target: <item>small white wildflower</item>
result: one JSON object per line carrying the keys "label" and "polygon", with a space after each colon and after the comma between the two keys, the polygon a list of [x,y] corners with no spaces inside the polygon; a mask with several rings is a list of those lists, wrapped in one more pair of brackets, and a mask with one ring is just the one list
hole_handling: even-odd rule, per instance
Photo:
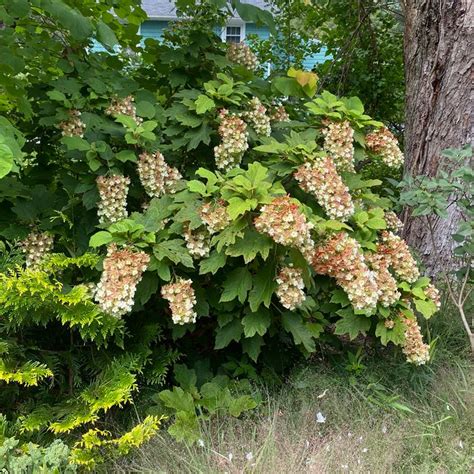
{"label": "small white wildflower", "polygon": [[199,447],[204,447],[205,445],[204,441],[202,439],[198,439],[197,443]]}
{"label": "small white wildflower", "polygon": [[232,464],[233,455],[234,454],[230,453],[229,452],[228,457],[229,462],[231,462]]}
{"label": "small white wildflower", "polygon": [[245,456],[246,460],[248,460],[249,461],[253,459],[253,454],[252,452],[248,452],[248,454],[247,452]]}
{"label": "small white wildflower", "polygon": [[364,453],[368,452],[368,448],[363,448],[362,451]]}
{"label": "small white wildflower", "polygon": [[326,417],[320,412],[318,412],[316,416],[316,419],[317,423],[325,423],[326,421]]}
{"label": "small white wildflower", "polygon": [[463,449],[464,449],[464,446],[462,440],[459,440],[459,444],[458,442],[460,448]]}
{"label": "small white wildflower", "polygon": [[387,433],[387,428],[384,424],[381,429],[382,433],[385,434]]}
{"label": "small white wildflower", "polygon": [[322,393],[317,396],[318,399],[320,399],[324,397],[328,391],[328,389],[325,389]]}

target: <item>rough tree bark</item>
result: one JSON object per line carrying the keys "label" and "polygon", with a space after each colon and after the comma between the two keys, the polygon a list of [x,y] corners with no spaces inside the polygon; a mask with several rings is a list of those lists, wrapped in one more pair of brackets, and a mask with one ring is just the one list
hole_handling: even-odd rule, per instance
{"label": "rough tree bark", "polygon": [[[474,0],[405,0],[403,4],[405,13],[406,114],[405,150],[407,171],[413,175],[433,176],[441,165],[440,152],[447,148],[459,148],[474,141],[473,109],[474,85]],[[407,219],[404,236],[412,246],[416,248],[425,262],[431,274],[449,266],[452,242],[450,235],[456,230],[459,214],[455,206],[450,206],[448,219],[434,219],[434,236],[442,258],[437,258],[431,250],[433,245],[425,220],[420,218]]]}

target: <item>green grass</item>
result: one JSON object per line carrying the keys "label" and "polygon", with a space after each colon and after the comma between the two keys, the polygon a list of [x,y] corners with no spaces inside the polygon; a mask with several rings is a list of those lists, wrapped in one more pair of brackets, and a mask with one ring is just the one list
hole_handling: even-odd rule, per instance
{"label": "green grass", "polygon": [[[168,473],[350,473],[473,473],[474,419],[473,368],[464,337],[455,314],[446,312],[430,322],[430,333],[438,337],[433,363],[425,367],[412,367],[388,351],[368,356],[361,361],[366,367],[357,375],[346,370],[347,356],[315,357],[301,367],[295,368],[284,384],[275,389],[259,387],[264,400],[258,409],[243,418],[214,417],[202,425],[202,443],[191,446],[174,442],[164,431],[131,459],[113,466],[113,472]],[[317,423],[318,411],[325,417],[325,423]]]}

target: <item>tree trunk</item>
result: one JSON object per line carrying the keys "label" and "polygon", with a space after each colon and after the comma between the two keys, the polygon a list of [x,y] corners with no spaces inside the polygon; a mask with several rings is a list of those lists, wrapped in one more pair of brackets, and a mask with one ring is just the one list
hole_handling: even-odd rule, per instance
{"label": "tree trunk", "polygon": [[[413,175],[433,176],[441,165],[440,152],[447,148],[458,148],[473,143],[474,128],[473,124],[474,74],[474,0],[404,0],[405,20],[406,117],[405,150],[407,171]],[[455,232],[460,215],[455,206],[450,206],[448,219],[433,219],[435,244],[440,251],[440,258],[436,258],[426,220],[422,218],[409,219],[405,227],[404,236],[411,245],[417,249],[431,274],[450,266],[452,243],[451,234]]]}

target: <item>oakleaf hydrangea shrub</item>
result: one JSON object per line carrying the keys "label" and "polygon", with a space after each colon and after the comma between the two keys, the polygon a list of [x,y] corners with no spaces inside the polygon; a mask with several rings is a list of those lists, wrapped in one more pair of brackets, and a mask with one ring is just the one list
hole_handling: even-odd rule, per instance
{"label": "oakleaf hydrangea shrub", "polygon": [[[312,73],[290,70],[287,77],[257,77],[255,58],[246,45],[225,46],[210,28],[184,28],[183,35],[169,34],[163,43],[147,40],[133,69],[118,55],[87,48],[91,38],[58,23],[63,35],[46,36],[44,47],[62,52],[47,59],[56,62],[41,75],[29,74],[19,85],[25,106],[7,118],[0,117],[0,147],[10,150],[11,166],[2,169],[0,184],[0,248],[24,257],[4,258],[0,274],[0,407],[24,441],[59,438],[70,444],[73,463],[93,469],[105,449],[123,454],[153,436],[163,419],[153,413],[120,438],[103,430],[104,416],[139,399],[145,386],[161,390],[179,358],[195,369],[179,372],[180,389],[160,397],[166,409],[176,409],[186,399],[186,417],[169,427],[176,436],[189,419],[195,424],[197,390],[211,390],[203,381],[239,360],[247,369],[265,360],[267,364],[283,353],[298,352],[309,358],[322,334],[353,339],[372,334],[381,345],[399,345],[408,362],[419,365],[429,361],[429,347],[423,339],[417,317],[431,318],[439,306],[439,295],[427,277],[421,277],[416,261],[399,233],[401,223],[391,209],[391,201],[377,192],[383,181],[363,178],[365,168],[378,159],[393,167],[402,167],[403,156],[391,132],[366,114],[358,98],[339,98],[325,91],[316,95],[316,78]],[[225,385],[226,408],[236,415],[256,405],[246,397],[236,403]],[[34,34],[18,27],[24,22],[39,20],[32,11],[14,22],[20,35]],[[127,34],[113,23],[123,43]],[[122,46],[138,48],[132,38]],[[204,370],[199,358],[205,358],[210,368]]]}

